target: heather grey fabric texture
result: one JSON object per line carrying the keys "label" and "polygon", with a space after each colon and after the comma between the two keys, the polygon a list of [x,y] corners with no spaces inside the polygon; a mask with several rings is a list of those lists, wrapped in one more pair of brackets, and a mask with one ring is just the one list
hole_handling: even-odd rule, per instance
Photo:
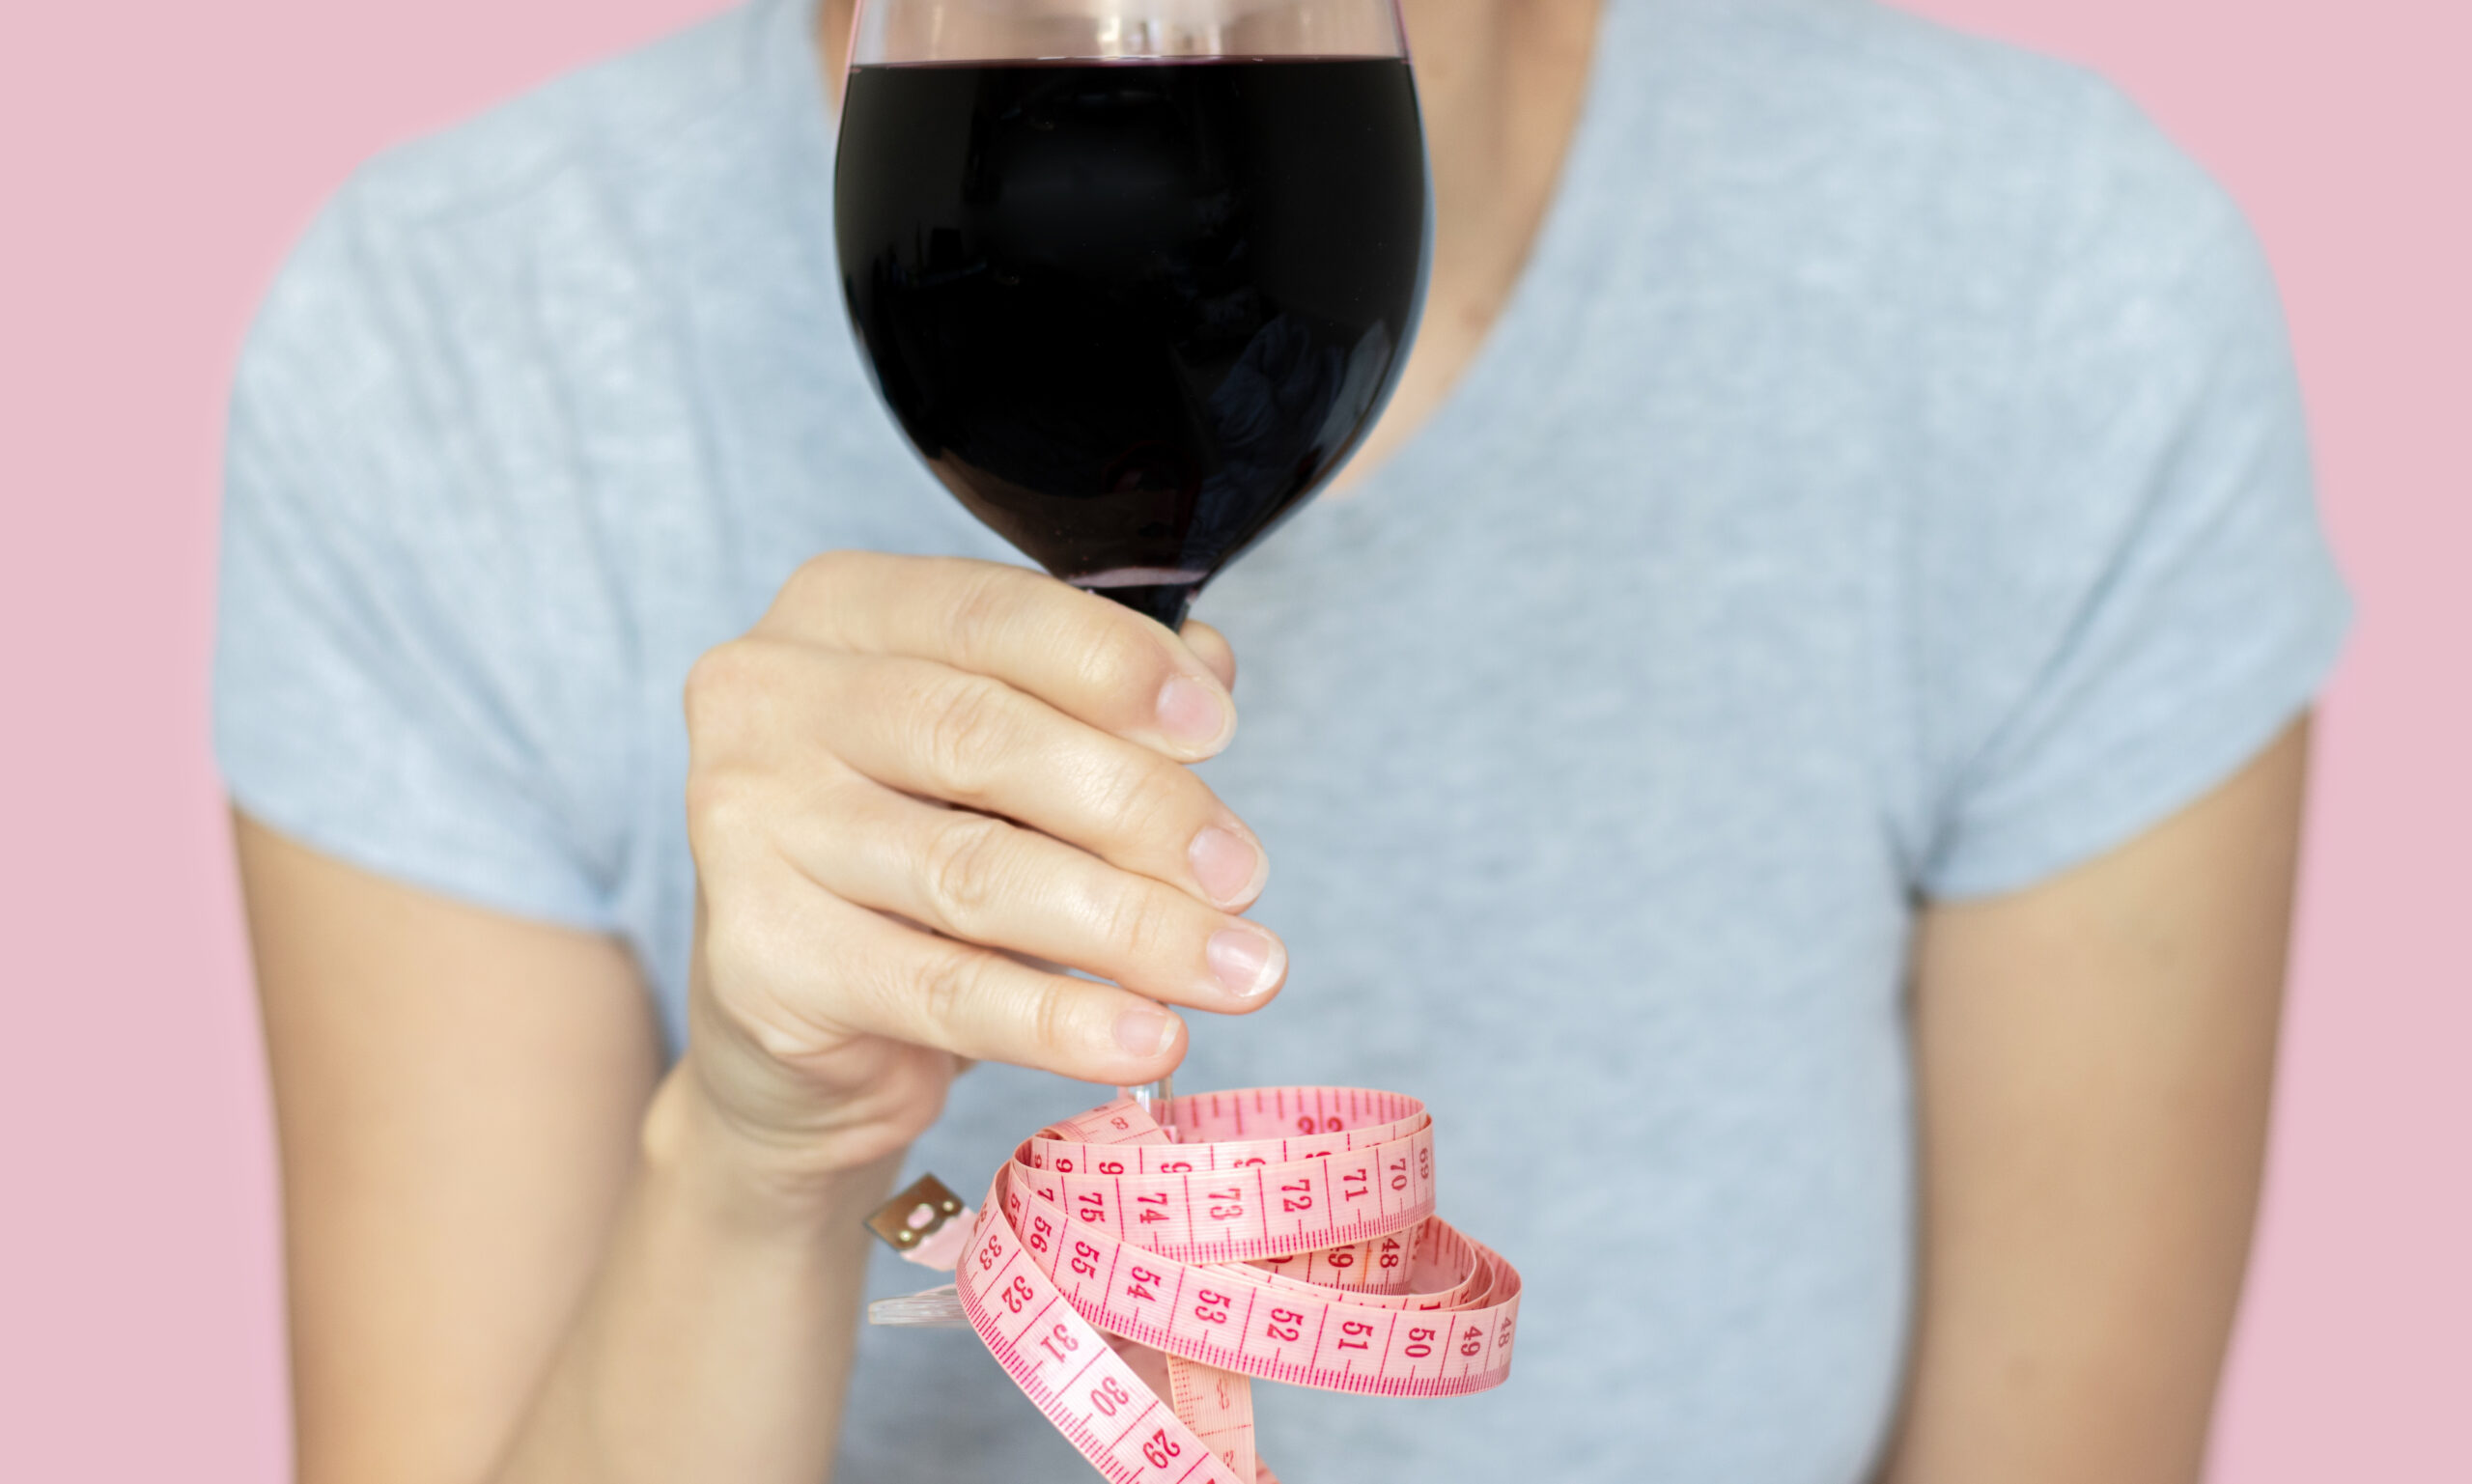
{"label": "heather grey fabric texture", "polygon": [[[1435,1105],[1445,1209],[1521,1265],[1529,1286],[1515,1378],[1485,1397],[1421,1405],[1265,1387],[1262,1447],[1294,1479],[1855,1481],[1876,1451],[1896,1389],[1910,1299],[1914,1138],[1900,984],[1917,902],[2018,888],[2119,843],[2219,781],[2310,703],[2348,619],[2316,518],[2296,386],[2266,266],[2227,198],[2113,91],[2087,75],[1850,0],[1613,0],[1564,182],[1513,302],[1447,406],[1359,491],[1306,511],[1237,566],[1199,604],[1243,657],[1241,736],[1205,775],[1261,832],[1276,871],[1257,913],[1292,945],[1292,986],[1265,1015],[1196,1024],[1186,1088],[1318,1080],[1412,1090]],[[839,302],[829,231],[830,137],[801,5],[766,0],[373,162],[315,223],[267,300],[239,370],[230,441],[215,737],[237,800],[274,828],[422,887],[624,938],[677,1036],[693,884],[682,823],[681,680],[698,653],[750,625],[796,563],[826,547],[1009,555],[922,472],[870,392]],[[1074,1480],[1086,1475],[965,1332],[866,1334],[841,1475],[853,1481]],[[1092,1090],[993,1067],[967,1078],[914,1161],[974,1194],[1011,1142]],[[886,1259],[878,1293],[922,1285]]]}

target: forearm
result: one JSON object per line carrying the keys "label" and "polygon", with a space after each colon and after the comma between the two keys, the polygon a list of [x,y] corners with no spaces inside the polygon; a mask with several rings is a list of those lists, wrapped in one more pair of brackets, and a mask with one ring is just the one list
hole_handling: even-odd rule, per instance
{"label": "forearm", "polygon": [[784,1199],[749,1174],[700,1103],[689,1078],[674,1072],[662,1084],[645,1123],[642,1162],[594,1279],[495,1474],[496,1484],[593,1484],[703,1478],[814,1484],[828,1476],[847,1386],[865,1264],[863,1215],[885,1198],[898,1155]]}

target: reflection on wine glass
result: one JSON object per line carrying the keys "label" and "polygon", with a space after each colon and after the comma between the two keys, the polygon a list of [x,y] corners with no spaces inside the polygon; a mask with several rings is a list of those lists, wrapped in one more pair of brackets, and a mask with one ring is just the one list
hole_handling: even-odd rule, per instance
{"label": "reflection on wine glass", "polygon": [[840,128],[834,203],[846,303],[880,392],[927,465],[975,516],[1051,572],[1175,627],[1210,576],[1329,481],[1372,426],[1405,361],[1423,294],[1429,229],[1425,160],[1416,96],[1394,0],[859,0]]}

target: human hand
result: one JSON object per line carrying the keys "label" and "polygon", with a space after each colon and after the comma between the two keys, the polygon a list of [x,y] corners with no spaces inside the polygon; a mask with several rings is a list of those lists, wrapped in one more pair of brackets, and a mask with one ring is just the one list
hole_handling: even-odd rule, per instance
{"label": "human hand", "polygon": [[[1120,605],[1022,569],[972,561],[833,552],[803,565],[753,630],[704,655],[688,683],[689,839],[700,882],[687,1075],[723,1125],[791,1176],[825,1176],[877,1160],[909,1142],[935,1118],[951,1076],[971,1059],[996,1059],[1119,1085],[1157,1079],[1183,1058],[1183,1024],[1164,1004],[1241,1014],[1265,1004],[1284,981],[1285,948],[1273,934],[1235,915],[1258,897],[1268,871],[1256,838],[1184,765],[1217,753],[1233,734],[1232,654],[1215,630],[1194,623],[1178,635]],[[1055,971],[1059,964],[1115,982],[1098,983]]]}

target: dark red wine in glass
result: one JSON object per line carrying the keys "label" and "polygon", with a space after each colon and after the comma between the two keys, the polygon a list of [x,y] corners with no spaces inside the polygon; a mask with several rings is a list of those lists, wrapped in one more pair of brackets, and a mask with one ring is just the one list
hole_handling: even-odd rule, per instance
{"label": "dark red wine in glass", "polygon": [[844,100],[835,181],[836,241],[847,305],[877,385],[904,433],[935,474],[979,518],[1054,574],[1177,627],[1202,585],[1334,475],[1376,419],[1406,359],[1423,294],[1428,239],[1427,180],[1416,95],[1391,0],[861,0]]}

